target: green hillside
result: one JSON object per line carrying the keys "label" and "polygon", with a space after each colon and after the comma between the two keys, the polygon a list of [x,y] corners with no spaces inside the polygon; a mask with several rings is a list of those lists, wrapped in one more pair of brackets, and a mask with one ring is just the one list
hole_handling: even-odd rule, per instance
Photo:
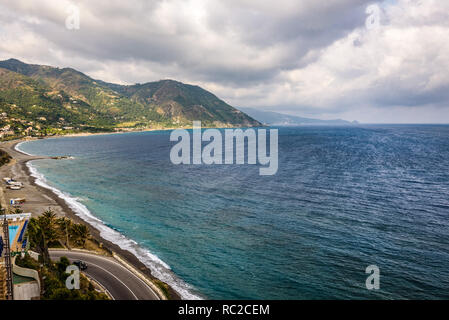
{"label": "green hillside", "polygon": [[39,136],[87,131],[91,132],[104,131],[124,131],[144,129],[158,129],[180,127],[190,127],[193,120],[201,120],[204,126],[213,127],[236,127],[259,126],[260,123],[222,101],[211,93],[199,87],[168,80],[125,86],[95,80],[80,72],[70,68],[57,68],[46,66],[26,64],[15,59],[0,61],[0,137],[5,138],[15,135],[34,135]]}
{"label": "green hillside", "polygon": [[177,123],[190,123],[194,120],[201,120],[205,125],[212,126],[257,126],[261,124],[249,117],[249,116],[234,108],[224,102],[211,93],[197,86],[190,85],[171,80],[161,80],[161,81],[129,86],[121,86],[106,84],[105,85],[130,99],[134,102],[147,106],[158,114],[166,118],[172,119]]}

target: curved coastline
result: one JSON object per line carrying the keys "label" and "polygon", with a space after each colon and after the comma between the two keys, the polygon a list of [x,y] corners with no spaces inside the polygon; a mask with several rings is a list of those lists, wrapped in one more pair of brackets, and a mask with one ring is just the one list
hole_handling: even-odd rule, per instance
{"label": "curved coastline", "polygon": [[[119,247],[121,249],[128,252],[135,257],[144,265],[149,269],[153,277],[163,281],[173,288],[179,294],[181,299],[194,300],[202,299],[204,298],[192,292],[193,287],[175,275],[168,264],[167,264],[147,249],[143,248],[135,241],[125,236],[119,232],[108,226],[104,222],[93,215],[86,206],[70,195],[60,190],[49,185],[44,175],[40,173],[32,163],[32,159],[25,163],[26,168],[30,175],[34,180],[35,184],[49,191],[64,202],[67,206],[77,217],[97,230],[98,230],[100,238]],[[28,156],[35,156],[24,151],[19,148],[22,144],[29,141],[22,141],[17,143],[13,146],[14,150]]]}
{"label": "curved coastline", "polygon": [[29,142],[27,141],[21,141],[17,143],[14,146],[14,148],[16,151],[29,156],[35,156],[24,151],[19,149],[19,146],[26,142]]}

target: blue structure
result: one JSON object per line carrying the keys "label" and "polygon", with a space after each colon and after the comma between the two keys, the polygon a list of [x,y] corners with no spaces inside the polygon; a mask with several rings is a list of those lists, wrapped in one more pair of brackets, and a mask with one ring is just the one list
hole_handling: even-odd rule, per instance
{"label": "blue structure", "polygon": [[26,220],[20,233],[18,240],[18,242],[21,242],[23,238],[23,236],[25,232],[28,222],[28,220]]}
{"label": "blue structure", "polygon": [[0,258],[2,255],[3,247],[4,247],[3,243],[3,239],[1,235],[0,237]]}

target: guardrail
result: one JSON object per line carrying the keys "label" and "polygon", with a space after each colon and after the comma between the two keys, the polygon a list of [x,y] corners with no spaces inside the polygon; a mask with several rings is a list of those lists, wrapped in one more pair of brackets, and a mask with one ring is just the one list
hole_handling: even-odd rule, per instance
{"label": "guardrail", "polygon": [[[164,300],[169,300],[159,287],[155,284],[142,273],[124,259],[114,252],[112,251],[112,257],[134,274],[146,284],[158,295],[159,299]],[[95,252],[84,249],[71,248],[73,249],[59,248],[49,248],[49,251],[75,251],[87,253],[101,256],[103,256]]]}

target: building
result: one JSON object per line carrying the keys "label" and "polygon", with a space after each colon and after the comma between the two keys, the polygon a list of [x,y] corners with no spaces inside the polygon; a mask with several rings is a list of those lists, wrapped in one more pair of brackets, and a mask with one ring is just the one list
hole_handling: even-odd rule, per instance
{"label": "building", "polygon": [[[23,290],[14,282],[18,275],[13,274],[16,272],[13,265],[14,256],[28,250],[29,243],[26,236],[26,232],[31,213],[24,213],[20,214],[16,214],[0,215],[0,299],[12,300],[14,298],[16,291],[22,293]],[[39,293],[41,284],[30,278],[28,291]]]}

